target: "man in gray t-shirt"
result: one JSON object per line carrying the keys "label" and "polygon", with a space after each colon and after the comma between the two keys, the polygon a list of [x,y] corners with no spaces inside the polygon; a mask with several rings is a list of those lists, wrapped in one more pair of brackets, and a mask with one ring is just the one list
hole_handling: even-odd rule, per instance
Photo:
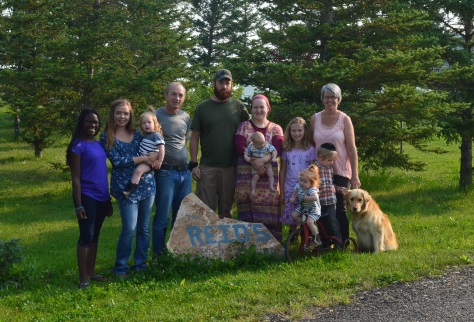
{"label": "man in gray t-shirt", "polygon": [[165,238],[169,222],[169,214],[172,209],[172,225],[173,227],[181,201],[191,192],[192,186],[192,181],[188,165],[188,151],[186,143],[189,139],[190,133],[190,115],[181,109],[185,99],[186,91],[183,85],[178,82],[173,82],[167,86],[165,94],[166,102],[165,106],[156,110],[156,116],[162,128],[163,135],[165,142],[165,154],[163,162],[159,170],[155,170],[156,188],[155,203],[156,209],[152,227],[152,245],[155,261],[165,249]]}

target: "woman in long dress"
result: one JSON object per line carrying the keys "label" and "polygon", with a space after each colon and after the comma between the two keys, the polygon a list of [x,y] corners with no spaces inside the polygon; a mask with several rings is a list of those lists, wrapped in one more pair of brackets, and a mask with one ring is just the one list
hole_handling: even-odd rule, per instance
{"label": "woman in long dress", "polygon": [[[271,155],[267,155],[261,158],[252,160],[249,164],[243,157],[245,149],[251,141],[250,137],[255,132],[261,132],[264,136],[266,141],[275,147],[279,156],[282,151],[282,144],[284,139],[283,130],[279,125],[269,121],[267,117],[271,110],[271,106],[266,96],[260,94],[253,96],[252,101],[251,110],[252,116],[251,120],[240,123],[235,136],[235,144],[238,155],[237,171],[236,178],[236,192],[238,219],[242,221],[256,223],[262,223],[272,234],[277,240],[281,241],[282,237],[282,225],[280,219],[281,209],[280,211],[279,194],[278,162],[272,162],[271,165],[273,169],[274,177],[275,191],[269,190],[269,183],[266,174],[265,164],[271,160]],[[257,170],[261,175],[256,187],[256,192],[254,196],[251,195],[251,167]]]}

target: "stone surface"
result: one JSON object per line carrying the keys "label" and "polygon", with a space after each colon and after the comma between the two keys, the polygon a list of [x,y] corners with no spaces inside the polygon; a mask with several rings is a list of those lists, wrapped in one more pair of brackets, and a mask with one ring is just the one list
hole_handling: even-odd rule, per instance
{"label": "stone surface", "polygon": [[264,253],[270,253],[283,256],[284,252],[282,245],[274,238],[264,225],[256,223],[249,223],[226,218],[222,219],[199,199],[195,194],[191,193],[183,200],[177,215],[176,221],[167,244],[168,249],[173,253],[178,254],[185,254],[198,255],[213,258],[219,257],[225,260],[235,257],[239,251],[242,251],[242,247],[247,248],[254,244],[257,252]]}

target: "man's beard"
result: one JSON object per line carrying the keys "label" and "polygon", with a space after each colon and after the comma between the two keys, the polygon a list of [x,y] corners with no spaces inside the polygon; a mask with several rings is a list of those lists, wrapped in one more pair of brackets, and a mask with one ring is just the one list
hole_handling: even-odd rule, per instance
{"label": "man's beard", "polygon": [[224,101],[228,100],[232,95],[232,90],[227,91],[224,89],[223,88],[220,92],[215,86],[214,88],[214,94],[219,100]]}

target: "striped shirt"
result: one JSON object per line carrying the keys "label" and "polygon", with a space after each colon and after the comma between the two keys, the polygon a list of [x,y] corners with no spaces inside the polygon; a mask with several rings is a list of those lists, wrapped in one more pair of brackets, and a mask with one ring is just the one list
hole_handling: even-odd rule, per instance
{"label": "striped shirt", "polygon": [[303,211],[307,211],[307,214],[313,216],[317,221],[321,215],[321,208],[320,204],[318,200],[314,201],[303,201],[303,197],[311,195],[318,194],[318,189],[314,187],[310,187],[309,189],[302,189],[298,184],[294,187],[298,195],[298,200],[300,200],[300,203],[296,209],[294,210],[303,215]]}
{"label": "striped shirt", "polygon": [[160,134],[156,132],[152,132],[152,133],[147,134],[142,140],[140,144],[139,153],[139,155],[146,155],[153,152],[158,152],[159,150],[159,145],[164,145],[165,143],[163,138]]}

